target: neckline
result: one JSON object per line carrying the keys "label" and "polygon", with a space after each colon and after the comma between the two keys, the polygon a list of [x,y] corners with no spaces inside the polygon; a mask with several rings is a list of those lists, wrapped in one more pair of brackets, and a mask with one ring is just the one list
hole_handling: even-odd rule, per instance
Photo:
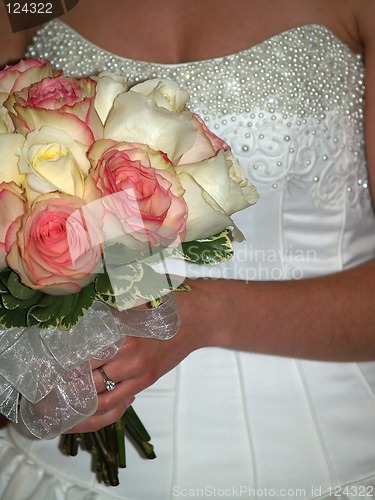
{"label": "neckline", "polygon": [[327,26],[321,23],[307,23],[290,27],[275,34],[250,46],[232,53],[211,58],[195,60],[177,63],[162,63],[151,61],[133,59],[108,51],[85,37],[76,30],[62,20],[57,18],[46,23],[45,26],[55,23],[68,30],[82,42],[100,51],[117,60],[129,63],[137,63],[143,65],[148,65],[171,69],[206,63],[211,63],[220,62],[224,60],[239,57],[279,38],[284,37],[298,30],[305,29],[312,29],[317,28],[329,34],[332,38],[353,55],[363,56],[362,54],[353,50],[348,44],[341,40],[337,34]]}

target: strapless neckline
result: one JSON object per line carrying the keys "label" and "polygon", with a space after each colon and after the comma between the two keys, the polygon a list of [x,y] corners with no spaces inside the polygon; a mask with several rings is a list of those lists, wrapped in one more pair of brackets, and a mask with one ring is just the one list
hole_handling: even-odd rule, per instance
{"label": "strapless neckline", "polygon": [[176,63],[162,63],[155,61],[150,61],[139,59],[134,59],[120,55],[105,49],[85,37],[65,22],[59,19],[55,19],[49,23],[57,23],[70,32],[83,43],[87,44],[103,53],[120,61],[127,62],[134,62],[139,64],[152,65],[156,65],[161,68],[178,68],[205,63],[219,62],[225,59],[230,59],[237,58],[242,56],[246,57],[247,54],[263,46],[274,42],[280,38],[286,37],[296,31],[317,29],[329,35],[345,49],[349,51],[351,54],[361,56],[361,54],[353,50],[348,44],[341,40],[337,34],[333,30],[321,23],[308,23],[291,27],[274,34],[269,37],[249,46],[234,52],[215,57]]}

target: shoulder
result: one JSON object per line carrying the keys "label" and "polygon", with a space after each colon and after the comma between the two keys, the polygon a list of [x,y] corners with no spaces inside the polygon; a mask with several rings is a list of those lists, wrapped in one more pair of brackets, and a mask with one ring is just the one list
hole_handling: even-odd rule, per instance
{"label": "shoulder", "polygon": [[372,49],[375,42],[375,0],[356,0],[353,3],[353,7],[355,11],[355,15],[358,32],[358,36],[361,43],[364,49],[365,54],[368,48]]}

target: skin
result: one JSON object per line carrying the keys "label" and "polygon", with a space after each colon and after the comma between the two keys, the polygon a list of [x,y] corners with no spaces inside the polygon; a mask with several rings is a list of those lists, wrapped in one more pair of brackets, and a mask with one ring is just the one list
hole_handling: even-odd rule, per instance
{"label": "skin", "polygon": [[[230,280],[196,280],[189,282],[194,292],[177,294],[182,326],[177,335],[167,342],[150,339],[128,338],[118,355],[102,366],[109,377],[119,383],[113,392],[105,392],[103,380],[97,369],[93,372],[99,395],[98,412],[71,431],[78,432],[95,430],[118,419],[133,396],[152,384],[195,350],[208,346],[216,346],[247,351],[327,361],[375,360],[375,262],[371,261],[355,268],[327,276],[305,280],[281,282],[246,282]],[[370,184],[375,197],[375,81],[375,0],[204,0],[143,0],[139,3],[128,0],[80,0],[79,5],[62,18],[89,40],[112,52],[130,58],[168,63],[175,63],[221,56],[246,48],[294,26],[312,23],[323,23],[356,52],[364,54],[366,66],[366,134]],[[6,47],[0,55],[0,64],[20,59],[33,30],[12,35],[7,20],[0,19],[0,47]]]}

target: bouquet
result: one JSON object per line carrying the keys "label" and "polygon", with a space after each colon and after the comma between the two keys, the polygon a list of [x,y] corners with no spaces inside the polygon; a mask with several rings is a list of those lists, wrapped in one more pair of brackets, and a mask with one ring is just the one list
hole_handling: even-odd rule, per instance
{"label": "bouquet", "polygon": [[[105,359],[115,354],[127,335],[150,336],[167,340],[178,331],[179,321],[172,293],[177,290],[186,290],[183,273],[172,275],[169,262],[187,261],[199,264],[217,264],[232,257],[232,239],[240,240],[243,236],[231,219],[232,214],[255,203],[258,195],[226,143],[210,131],[201,118],[187,107],[189,95],[172,81],[153,79],[128,88],[126,77],[104,72],[95,77],[69,78],[53,68],[47,60],[25,60],[0,72],[0,412],[15,422],[21,417],[27,428],[37,437],[49,439],[61,434],[96,411],[97,396],[92,377],[90,359]],[[98,469],[110,484],[118,485],[117,468],[125,466],[122,440],[125,426],[148,457],[154,457],[149,435],[130,407],[122,420],[109,429],[88,435],[66,435],[63,446],[67,453],[76,454],[80,440],[97,457]],[[120,438],[115,446],[111,444],[116,433]]]}

